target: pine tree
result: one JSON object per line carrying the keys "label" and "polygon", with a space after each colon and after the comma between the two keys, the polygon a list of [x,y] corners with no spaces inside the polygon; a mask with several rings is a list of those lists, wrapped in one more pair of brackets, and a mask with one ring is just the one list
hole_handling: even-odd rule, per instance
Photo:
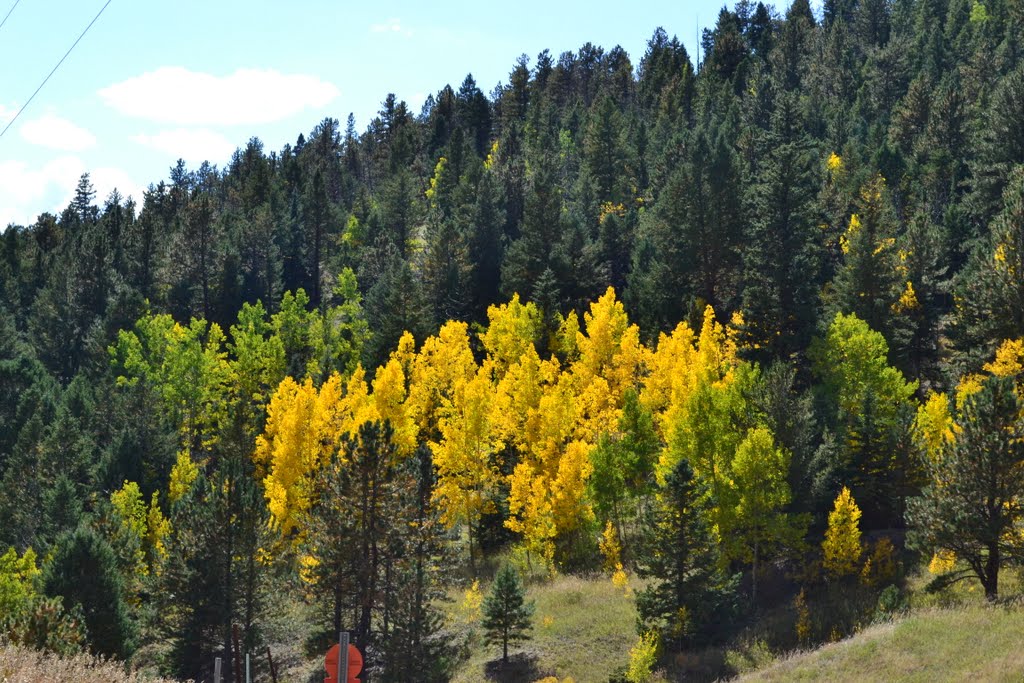
{"label": "pine tree", "polygon": [[485,598],[482,606],[483,616],[482,625],[485,631],[485,642],[490,645],[501,643],[503,664],[508,664],[508,645],[529,640],[534,610],[534,603],[525,601],[525,591],[517,572],[511,565],[506,564],[501,568],[496,576],[490,592]]}
{"label": "pine tree", "polygon": [[80,527],[73,532],[66,533],[57,539],[55,553],[45,566],[42,579],[43,590],[50,597],[62,597],[64,606],[71,608],[79,606],[83,614],[91,648],[96,653],[123,659],[128,657],[135,649],[136,627],[129,615],[115,554],[109,544],[88,527]]}
{"label": "pine tree", "polygon": [[1024,516],[1020,503],[1024,492],[1024,403],[1016,392],[1015,377],[996,377],[985,380],[979,391],[969,397],[957,421],[956,437],[939,451],[937,458],[922,457],[931,481],[919,498],[911,499],[908,504],[909,544],[928,555],[940,550],[953,552],[967,566],[940,577],[946,583],[973,576],[981,583],[987,599],[995,600],[998,595],[1000,569],[1021,555],[1022,549],[1017,530]]}
{"label": "pine tree", "polygon": [[844,261],[833,280],[834,296],[832,311],[855,315],[891,341],[893,322],[892,309],[903,289],[897,270],[898,254],[895,244],[895,221],[885,193],[886,184],[881,175],[877,175],[861,189],[856,212],[850,217],[848,228],[840,240]]}
{"label": "pine tree", "polygon": [[697,483],[687,460],[680,460],[667,478],[660,495],[648,512],[645,521],[645,536],[638,559],[638,576],[652,579],[647,588],[637,594],[638,626],[641,633],[655,630],[661,635],[663,642],[680,651],[684,645],[711,641],[725,631],[732,616],[735,582],[722,574],[719,551],[710,527],[710,502],[704,487]]}
{"label": "pine tree", "polygon": [[1024,167],[1018,167],[1010,176],[1003,200],[1004,208],[991,225],[989,238],[980,242],[973,252],[969,263],[957,281],[956,338],[961,351],[969,357],[989,355],[1000,341],[1024,336],[1024,232]]}
{"label": "pine tree", "polygon": [[814,189],[821,183],[815,172],[817,165],[809,139],[800,133],[796,97],[784,92],[779,98],[770,133],[764,141],[769,149],[754,187],[750,213],[752,222],[743,261],[745,285],[743,296],[743,308],[746,327],[746,340],[753,356],[762,361],[777,359],[785,361],[804,349],[809,342],[817,312],[817,274],[820,268],[820,256],[815,245],[817,225],[813,201]]}

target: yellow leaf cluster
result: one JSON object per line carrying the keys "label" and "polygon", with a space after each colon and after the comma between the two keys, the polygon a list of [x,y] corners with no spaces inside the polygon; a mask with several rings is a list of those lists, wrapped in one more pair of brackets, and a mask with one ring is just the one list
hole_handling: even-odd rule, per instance
{"label": "yellow leaf cluster", "polygon": [[609,520],[606,525],[599,543],[599,548],[604,560],[604,568],[608,571],[614,571],[617,567],[621,567],[621,546],[616,529],[612,522]]}
{"label": "yellow leaf cluster", "polygon": [[945,550],[940,550],[933,555],[928,568],[929,572],[936,575],[946,573],[950,571],[954,568],[956,561],[956,556],[953,551]]}
{"label": "yellow leaf cluster", "polygon": [[835,577],[847,576],[856,573],[862,550],[860,539],[861,535],[859,524],[861,513],[848,488],[844,487],[835,501],[834,509],[829,515],[828,526],[822,547],[823,553],[823,566],[828,573]]}
{"label": "yellow leaf cluster", "polygon": [[843,254],[848,254],[850,249],[850,240],[861,230],[861,222],[860,217],[856,214],[852,214],[845,234],[840,236],[840,246]]}
{"label": "yellow leaf cluster", "polygon": [[906,312],[917,309],[920,305],[911,281],[907,281],[904,289],[899,298],[892,306],[892,310],[897,314]]}
{"label": "yellow leaf cluster", "polygon": [[340,377],[334,374],[318,391],[309,377],[301,385],[288,376],[279,386],[268,406],[268,416],[264,434],[257,438],[254,457],[260,470],[264,473],[265,492],[273,522],[283,535],[288,535],[295,529],[298,516],[310,508],[310,476],[326,463],[334,450],[344,427]]}
{"label": "yellow leaf cluster", "polygon": [[494,510],[496,494],[501,478],[497,463],[492,456],[495,450],[492,440],[491,414],[493,397],[489,376],[489,366],[484,366],[469,381],[461,382],[455,387],[450,405],[442,411],[438,424],[440,440],[430,443],[438,478],[433,495],[442,513],[442,521],[450,527],[459,524],[472,524],[480,515]]}
{"label": "yellow leaf cluster", "polygon": [[842,171],[844,167],[844,163],[841,157],[834,152],[832,152],[826,162],[826,166],[828,170],[833,177]]}
{"label": "yellow leaf cluster", "polygon": [[178,452],[175,464],[171,470],[168,495],[168,499],[172,505],[182,498],[191,488],[199,473],[198,465],[192,461],[188,451],[184,450]]}
{"label": "yellow leaf cluster", "polygon": [[924,404],[918,408],[917,413],[913,426],[913,434],[918,445],[933,461],[937,461],[943,448],[955,438],[955,423],[951,413],[949,399],[946,394],[931,392]]}
{"label": "yellow leaf cluster", "polygon": [[984,365],[983,369],[995,376],[1008,377],[1024,372],[1024,338],[1010,339],[1004,341],[997,350],[993,361]]}

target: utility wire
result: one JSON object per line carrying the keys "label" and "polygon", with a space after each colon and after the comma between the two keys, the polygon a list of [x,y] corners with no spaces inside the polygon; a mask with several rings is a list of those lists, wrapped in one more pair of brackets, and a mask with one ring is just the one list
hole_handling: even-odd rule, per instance
{"label": "utility wire", "polygon": [[35,97],[62,64],[85,35],[100,17],[112,0],[108,0],[101,9],[79,36],[60,60],[15,115],[13,119],[9,122],[0,134],[1,138],[18,118],[28,105]]}
{"label": "utility wire", "polygon": [[11,14],[20,2],[22,0],[15,0],[15,2],[2,21],[0,21],[0,30],[3,26],[7,21],[7,20]]}

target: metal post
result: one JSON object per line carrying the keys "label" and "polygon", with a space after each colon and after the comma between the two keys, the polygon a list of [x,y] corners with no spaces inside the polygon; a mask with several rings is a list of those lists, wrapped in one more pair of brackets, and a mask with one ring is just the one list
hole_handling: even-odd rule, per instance
{"label": "metal post", "polygon": [[216,657],[214,667],[214,683],[221,683],[221,676],[222,660],[220,657]]}
{"label": "metal post", "polygon": [[348,679],[348,658],[349,634],[346,630],[339,633],[339,651],[337,679],[338,683],[346,683]]}
{"label": "metal post", "polygon": [[250,654],[247,652],[245,656],[246,679],[246,683],[251,683],[250,660]]}

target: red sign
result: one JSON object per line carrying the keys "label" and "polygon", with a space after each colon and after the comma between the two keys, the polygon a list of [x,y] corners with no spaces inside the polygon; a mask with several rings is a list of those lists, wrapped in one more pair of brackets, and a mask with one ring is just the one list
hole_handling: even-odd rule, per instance
{"label": "red sign", "polygon": [[[361,683],[357,676],[361,672],[363,665],[363,659],[361,653],[355,646],[350,644],[348,647],[348,662],[347,681],[344,683]],[[338,644],[334,644],[327,652],[325,660],[325,669],[327,673],[324,683],[338,683],[337,677],[339,653],[340,649]]]}

